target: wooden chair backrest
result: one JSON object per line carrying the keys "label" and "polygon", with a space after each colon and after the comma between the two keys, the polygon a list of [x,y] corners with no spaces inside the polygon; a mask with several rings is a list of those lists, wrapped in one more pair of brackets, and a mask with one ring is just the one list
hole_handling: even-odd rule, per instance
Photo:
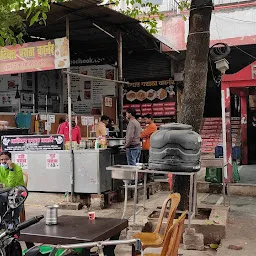
{"label": "wooden chair backrest", "polygon": [[176,221],[168,231],[165,237],[162,250],[161,252],[161,256],[178,256],[178,252],[179,246],[181,240],[181,236],[182,236],[185,219],[186,219],[187,211],[184,211],[177,221]]}
{"label": "wooden chair backrest", "polygon": [[24,181],[26,188],[28,184],[28,178],[29,180],[28,173],[27,172],[23,172],[24,180]]}
{"label": "wooden chair backrest", "polygon": [[170,206],[168,216],[166,227],[164,232],[164,236],[165,236],[167,232],[173,224],[173,223],[178,205],[180,201],[180,194],[178,193],[175,193],[171,194],[167,197],[162,206],[156,229],[155,229],[154,233],[160,233],[164,216],[169,202],[170,202]]}

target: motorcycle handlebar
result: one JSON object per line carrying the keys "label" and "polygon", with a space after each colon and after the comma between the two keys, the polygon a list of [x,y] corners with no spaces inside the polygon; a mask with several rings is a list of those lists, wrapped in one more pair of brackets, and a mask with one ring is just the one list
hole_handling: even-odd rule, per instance
{"label": "motorcycle handlebar", "polygon": [[44,218],[44,215],[39,215],[41,216],[37,216],[30,219],[17,225],[16,231],[20,231],[28,227],[37,223],[42,219]]}

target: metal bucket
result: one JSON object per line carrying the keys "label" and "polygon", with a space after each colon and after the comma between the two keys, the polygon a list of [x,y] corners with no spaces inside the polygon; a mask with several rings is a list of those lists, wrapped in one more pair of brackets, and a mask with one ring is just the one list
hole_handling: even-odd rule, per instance
{"label": "metal bucket", "polygon": [[45,207],[47,208],[46,215],[46,225],[57,225],[58,221],[58,207],[60,206],[56,205],[50,205]]}

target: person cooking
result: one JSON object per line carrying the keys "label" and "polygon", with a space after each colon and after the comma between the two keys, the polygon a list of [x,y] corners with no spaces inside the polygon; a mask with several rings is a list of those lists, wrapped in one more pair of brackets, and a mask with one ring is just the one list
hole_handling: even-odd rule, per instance
{"label": "person cooking", "polygon": [[109,122],[109,118],[105,115],[103,115],[102,117],[101,115],[101,119],[100,121],[96,126],[96,136],[97,138],[101,136],[107,136],[107,126]]}
{"label": "person cooking", "polygon": [[124,147],[126,149],[126,153],[127,161],[128,165],[136,166],[136,163],[139,163],[141,151],[141,145],[140,141],[141,129],[140,123],[136,120],[136,111],[134,108],[130,108],[126,110],[126,117],[129,121],[126,132],[126,139]]}
{"label": "person cooking", "polygon": [[[71,123],[72,127],[72,142],[74,142],[78,144],[80,144],[81,138],[81,132],[80,128],[76,123],[75,117],[73,115]],[[68,116],[66,116],[66,121],[60,125],[58,133],[59,134],[65,135],[64,136],[66,146],[68,141],[69,143],[70,138],[69,137],[69,123]]]}

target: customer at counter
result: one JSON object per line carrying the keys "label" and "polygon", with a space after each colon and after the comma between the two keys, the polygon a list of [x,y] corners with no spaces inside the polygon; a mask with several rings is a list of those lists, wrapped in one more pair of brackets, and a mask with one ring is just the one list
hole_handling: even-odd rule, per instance
{"label": "customer at counter", "polygon": [[[153,133],[157,131],[157,127],[153,120],[153,116],[149,114],[148,114],[144,116],[144,120],[146,124],[146,126],[144,130],[143,130],[141,134],[142,144],[142,162],[144,163],[148,163],[149,159],[150,142],[150,138]],[[149,181],[153,181],[154,179],[154,175],[150,174],[147,174],[147,180]]]}
{"label": "customer at counter", "polygon": [[96,125],[96,136],[97,138],[101,136],[107,136],[107,126],[109,122],[109,117],[105,116],[107,115],[102,115],[104,116],[101,116],[100,122]]}
{"label": "customer at counter", "polygon": [[124,147],[125,147],[126,151],[127,162],[129,166],[130,165],[135,166],[137,162],[138,163],[139,163],[141,151],[141,145],[140,141],[141,129],[140,123],[136,120],[136,111],[134,108],[130,108],[126,110],[126,117],[129,121],[126,132],[126,139]]}
{"label": "customer at counter", "polygon": [[[72,142],[74,142],[78,144],[80,144],[81,138],[81,132],[80,128],[76,123],[75,117],[73,115],[71,123],[72,127]],[[66,143],[70,141],[69,134],[69,125],[68,114],[66,117],[66,121],[60,125],[58,133],[59,134],[65,135],[64,136],[66,146],[66,148],[68,147]]]}
{"label": "customer at counter", "polygon": [[149,157],[150,142],[150,138],[153,133],[157,131],[157,127],[153,120],[153,119],[152,115],[148,114],[146,116],[145,114],[144,120],[146,124],[146,126],[144,130],[142,131],[141,135],[142,143],[143,157],[143,161],[144,163],[148,163]]}

